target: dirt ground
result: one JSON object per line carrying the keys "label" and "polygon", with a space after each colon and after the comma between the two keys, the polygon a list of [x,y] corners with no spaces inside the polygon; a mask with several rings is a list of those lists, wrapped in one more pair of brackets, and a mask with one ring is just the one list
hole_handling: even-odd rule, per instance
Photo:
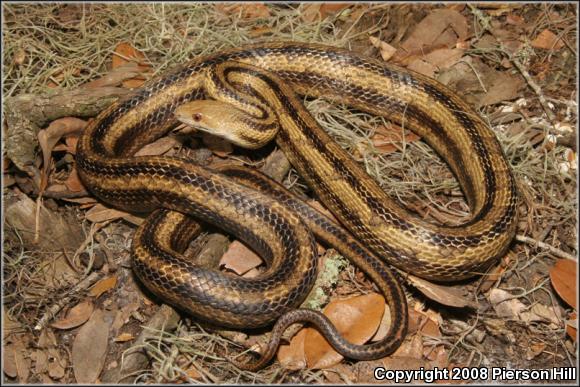
{"label": "dirt ground", "polygon": [[[405,371],[411,383],[429,382],[434,369],[450,373],[435,378],[444,383],[573,383],[578,365],[577,326],[577,48],[578,7],[573,3],[389,4],[310,3],[246,4],[3,4],[3,125],[3,253],[2,257],[3,381],[10,383],[269,383],[358,384],[395,382],[393,373],[378,381],[376,369]],[[508,254],[483,275],[457,283],[436,284],[411,276],[402,276],[409,306],[409,334],[400,349],[387,358],[359,362],[341,358],[311,328],[297,327],[285,335],[287,340],[269,366],[257,372],[239,371],[228,359],[267,342],[270,328],[236,333],[205,325],[170,307],[147,291],[131,270],[130,248],[133,235],[144,216],[106,207],[88,192],[77,175],[74,158],[78,136],[90,120],[117,99],[174,66],[201,55],[254,42],[277,40],[316,42],[346,48],[434,78],[455,91],[478,111],[499,139],[517,182],[519,225]],[[448,167],[421,138],[398,124],[319,99],[304,99],[307,109],[392,197],[429,222],[456,225],[469,221],[470,212],[457,181]],[[319,246],[321,274],[304,307],[322,310],[352,340],[362,343],[375,340],[389,327],[385,303],[370,280],[329,246]],[[168,135],[147,147],[146,154],[181,155],[208,167],[233,161],[261,169],[316,206],[320,206],[307,185],[273,144],[258,151],[247,151],[205,135],[190,137]],[[265,269],[262,260],[233,238],[209,227],[193,242],[185,254],[219,265],[220,270],[249,278]]]}

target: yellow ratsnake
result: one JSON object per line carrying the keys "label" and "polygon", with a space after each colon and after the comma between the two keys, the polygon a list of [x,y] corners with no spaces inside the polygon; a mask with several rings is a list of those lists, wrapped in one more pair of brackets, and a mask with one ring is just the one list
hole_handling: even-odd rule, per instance
{"label": "yellow ratsnake", "polygon": [[[146,84],[132,96],[117,102],[100,114],[84,132],[77,149],[77,167],[82,180],[99,199],[129,211],[156,211],[138,231],[133,245],[134,271],[153,292],[201,319],[232,327],[247,328],[265,325],[282,316],[274,328],[273,341],[260,361],[239,366],[256,370],[271,359],[283,328],[295,321],[307,321],[317,325],[339,352],[354,359],[372,359],[387,355],[399,345],[406,332],[406,304],[403,292],[384,262],[431,280],[458,280],[484,272],[493,261],[505,252],[516,230],[516,185],[497,139],[473,109],[444,86],[424,76],[340,49],[320,45],[288,42],[260,44],[226,51],[194,60]],[[390,199],[347,153],[328,136],[306,110],[296,95],[329,98],[363,111],[387,117],[418,133],[442,156],[457,177],[473,214],[469,221],[461,226],[434,225],[417,217]],[[384,340],[362,347],[345,342],[321,313],[293,309],[303,301],[317,274],[314,243],[310,229],[321,239],[337,248],[372,278],[389,302],[392,318],[390,332]],[[321,200],[354,237],[322,215],[304,205],[284,189],[246,169],[233,167],[213,172],[176,157],[133,157],[136,150],[165,134],[176,122],[176,109],[179,119],[248,147],[257,147],[273,138]],[[259,277],[251,280],[224,275],[215,270],[194,266],[179,254],[191,238],[194,221],[183,213],[219,226],[247,243],[268,262],[268,269]],[[210,97],[220,102],[191,102]]]}

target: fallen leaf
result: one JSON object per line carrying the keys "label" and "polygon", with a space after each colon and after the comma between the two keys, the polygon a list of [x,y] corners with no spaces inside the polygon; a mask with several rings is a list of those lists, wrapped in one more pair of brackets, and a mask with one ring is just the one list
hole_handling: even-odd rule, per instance
{"label": "fallen leaf", "polygon": [[447,286],[438,285],[412,275],[408,275],[409,282],[426,296],[431,299],[444,305],[459,308],[469,307],[477,310],[477,305],[463,296],[458,289]]}
{"label": "fallen leaf", "polygon": [[270,10],[264,3],[256,2],[249,3],[234,4],[226,3],[219,3],[214,5],[215,9],[219,12],[225,15],[238,17],[242,19],[249,19],[266,18],[271,16]]}
{"label": "fallen leaf", "polygon": [[99,281],[93,286],[89,292],[89,295],[94,297],[97,298],[101,296],[102,294],[115,287],[117,283],[117,277],[118,276],[114,275],[103,279]]}
{"label": "fallen leaf", "polygon": [[144,219],[141,217],[119,210],[107,207],[99,203],[93,207],[85,213],[85,218],[90,221],[94,223],[99,223],[119,219],[123,219],[136,225],[140,225]]}
{"label": "fallen leaf", "polygon": [[512,25],[520,25],[524,23],[524,19],[522,16],[509,13],[511,14],[506,15],[506,23]]}
{"label": "fallen leaf", "polygon": [[559,307],[549,307],[545,305],[539,303],[535,303],[529,310],[524,312],[520,313],[520,319],[526,322],[541,321],[548,322],[555,328],[561,326],[561,317],[559,311]]}
{"label": "fallen leaf", "polygon": [[379,341],[385,338],[391,326],[391,316],[390,309],[389,305],[385,303],[385,310],[378,329],[370,341],[372,342]]}
{"label": "fallen leaf", "polygon": [[575,341],[577,341],[577,317],[576,312],[571,312],[570,317],[566,322],[566,331],[569,336]]}
{"label": "fallen leaf", "polygon": [[558,295],[569,305],[576,309],[577,303],[576,294],[577,296],[577,263],[571,260],[565,259],[560,259],[555,264],[550,271],[549,275],[553,286]]}
{"label": "fallen leaf", "polygon": [[542,353],[546,347],[545,343],[538,342],[536,343],[531,343],[528,348],[526,354],[526,360],[530,361]]}
{"label": "fallen leaf", "polygon": [[422,59],[429,63],[435,66],[439,69],[446,69],[456,64],[460,60],[464,53],[464,49],[454,48],[442,48],[433,51],[425,55]]}
{"label": "fallen leaf", "polygon": [[34,369],[36,374],[41,374],[47,371],[48,369],[48,365],[49,357],[45,350],[36,350],[31,353],[30,357],[34,362]]}
{"label": "fallen leaf", "polygon": [[323,373],[327,380],[333,385],[345,384],[345,382],[348,384],[360,383],[360,380],[358,380],[357,373],[353,370],[351,365],[344,364],[340,363],[326,370],[323,370]]}
{"label": "fallen leaf", "polygon": [[52,327],[59,329],[70,329],[79,326],[87,321],[90,317],[94,309],[93,302],[86,301],[78,304],[72,308],[68,311],[65,317],[51,324]]}
{"label": "fallen leaf", "polygon": [[42,349],[46,349],[57,346],[57,340],[53,330],[49,329],[43,329],[40,334],[38,339],[37,346],[37,347]]}
{"label": "fallen leaf", "polygon": [[50,166],[51,157],[51,153],[54,147],[61,137],[74,134],[78,134],[86,127],[87,123],[86,121],[72,117],[65,117],[54,121],[45,129],[38,132],[38,139],[43,155],[43,179],[47,179]]}
{"label": "fallen leaf", "polygon": [[509,265],[509,264],[514,258],[514,252],[509,251],[502,259],[499,265],[495,266],[491,271],[484,276],[481,283],[479,287],[479,292],[483,293],[488,291],[504,273]]}
{"label": "fallen leaf", "polygon": [[73,168],[71,172],[65,181],[64,184],[70,192],[81,192],[86,191],[86,189],[83,184],[78,175],[77,170],[76,168]]}
{"label": "fallen leaf", "polygon": [[426,48],[438,46],[451,48],[456,46],[457,41],[462,41],[466,39],[468,35],[468,25],[464,16],[460,13],[451,9],[435,9],[418,24],[406,40],[401,44],[401,48],[406,52],[410,54],[416,53],[417,54],[425,53]]}
{"label": "fallen leaf", "polygon": [[500,317],[504,317],[515,318],[519,319],[520,314],[526,310],[526,306],[511,294],[506,291],[497,288],[491,290],[488,297],[496,313]]}
{"label": "fallen leaf", "polygon": [[422,335],[414,335],[409,339],[405,340],[401,345],[392,355],[387,357],[382,360],[388,362],[390,357],[394,358],[398,358],[423,359],[424,347]]}
{"label": "fallen leaf", "polygon": [[437,69],[437,67],[421,58],[419,58],[410,62],[407,66],[408,69],[431,78],[433,78]]}
{"label": "fallen leaf", "polygon": [[3,332],[4,337],[5,337],[13,333],[16,333],[24,329],[23,325],[19,322],[17,318],[7,311],[6,304],[2,304],[2,312],[3,322],[2,326]]}
{"label": "fallen leaf", "polygon": [[314,22],[318,20],[323,20],[330,15],[335,14],[352,5],[351,3],[333,3],[308,3],[303,5],[301,9],[301,14],[304,21],[310,22]]}
{"label": "fallen leaf", "polygon": [[116,342],[125,342],[133,340],[135,337],[133,334],[129,333],[121,333],[121,334],[117,336],[114,340]]}
{"label": "fallen leaf", "polygon": [[[348,342],[355,344],[363,344],[367,341],[374,335],[378,328],[384,312],[384,300],[382,296],[376,293],[373,293],[362,296],[354,297],[349,299],[332,301],[324,310],[323,312],[333,323],[337,329]],[[327,368],[339,363],[344,357],[336,352],[317,330],[313,328],[306,328],[307,332],[305,339],[304,348],[305,356],[308,368],[313,369]]]}
{"label": "fallen leaf", "polygon": [[2,365],[3,371],[7,376],[11,378],[15,378],[18,376],[18,372],[16,364],[14,344],[10,343],[4,347],[4,355],[2,359]]}
{"label": "fallen leaf", "polygon": [[376,149],[384,153],[391,153],[397,151],[398,149],[397,145],[404,142],[406,144],[414,142],[421,138],[413,132],[403,129],[395,125],[390,125],[388,126],[380,126],[376,128],[375,133],[371,138],[373,144]]}
{"label": "fallen leaf", "polygon": [[301,13],[302,18],[304,21],[312,23],[322,18],[321,15],[320,11],[321,5],[320,3],[307,3],[302,6]]}
{"label": "fallen leaf", "polygon": [[77,384],[82,384],[95,383],[103,368],[107,352],[109,331],[109,324],[106,322],[104,312],[97,308],[86,324],[81,327],[72,344],[72,365]]}
{"label": "fallen leaf", "polygon": [[335,14],[353,5],[350,3],[329,2],[327,2],[329,3],[322,3],[320,10],[321,14],[324,19],[327,15],[334,14]]}
{"label": "fallen leaf", "polygon": [[[116,69],[133,62],[138,64],[137,70],[140,72],[147,72],[151,67],[145,63],[145,57],[143,53],[136,49],[128,43],[118,43],[115,49],[112,59],[112,69]],[[134,88],[139,87],[144,83],[145,79],[129,79],[122,82],[124,88]]]}
{"label": "fallen leaf", "polygon": [[26,384],[27,380],[30,375],[31,362],[29,357],[24,355],[26,354],[24,343],[20,340],[16,340],[13,346],[15,364],[19,383]]}
{"label": "fallen leaf", "polygon": [[233,147],[232,143],[222,138],[206,133],[202,134],[202,140],[205,146],[209,149],[215,154],[220,157],[225,157],[233,152]]}
{"label": "fallen leaf", "polygon": [[145,145],[143,148],[136,152],[135,156],[147,156],[160,155],[164,154],[171,149],[182,144],[173,137],[171,136],[165,136],[150,144]]}
{"label": "fallen leaf", "polygon": [[388,61],[396,52],[397,50],[396,48],[381,40],[375,37],[371,36],[370,35],[369,39],[371,43],[375,48],[379,49],[381,56],[384,61]]}
{"label": "fallen leaf", "polygon": [[277,358],[282,367],[289,370],[294,370],[305,369],[307,365],[305,355],[304,346],[307,330],[302,328],[291,340],[289,344],[284,344],[280,345],[277,355]]}
{"label": "fallen leaf", "polygon": [[544,29],[531,43],[532,47],[537,48],[549,50],[555,49],[556,50],[560,49],[564,47],[564,43],[554,33],[547,29]]}
{"label": "fallen leaf", "polygon": [[48,371],[50,378],[58,380],[65,376],[65,371],[67,366],[67,362],[66,358],[62,356],[56,348],[52,348],[48,350],[49,354]]}
{"label": "fallen leaf", "polygon": [[72,155],[76,154],[76,150],[79,138],[79,136],[75,135],[69,135],[65,137],[65,143],[67,148],[67,152],[71,153]]}
{"label": "fallen leaf", "polygon": [[263,262],[261,258],[243,244],[236,240],[230,244],[227,250],[221,258],[219,264],[219,268],[223,267],[234,272],[239,275],[242,275],[258,266]]}
{"label": "fallen leaf", "polygon": [[519,91],[522,87],[524,83],[520,78],[501,72],[496,71],[491,84],[489,85],[487,93],[482,97],[477,106],[481,107],[495,104],[500,102],[513,100],[514,99],[520,97]]}
{"label": "fallen leaf", "polygon": [[181,378],[186,382],[187,382],[191,379],[196,380],[200,379],[202,376],[197,369],[193,366],[191,366],[185,371],[186,377]]}

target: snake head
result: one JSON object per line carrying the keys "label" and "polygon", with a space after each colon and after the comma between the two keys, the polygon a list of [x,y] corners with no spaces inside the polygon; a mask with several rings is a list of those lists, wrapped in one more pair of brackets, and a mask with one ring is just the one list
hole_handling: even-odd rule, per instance
{"label": "snake head", "polygon": [[194,129],[214,135],[224,139],[236,145],[246,148],[256,148],[254,143],[246,141],[242,133],[244,129],[244,124],[243,113],[228,103],[211,100],[196,100],[181,105],[175,109],[174,114],[175,118],[182,123]]}

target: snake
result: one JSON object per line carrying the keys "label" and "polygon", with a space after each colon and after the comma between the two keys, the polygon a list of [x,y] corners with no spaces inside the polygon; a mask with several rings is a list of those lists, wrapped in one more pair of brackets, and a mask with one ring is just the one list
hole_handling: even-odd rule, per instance
{"label": "snake", "polygon": [[[272,342],[277,343],[281,331],[293,321],[302,320],[316,325],[338,351],[353,359],[375,359],[393,352],[403,340],[407,324],[405,296],[388,265],[433,281],[455,281],[482,274],[508,250],[517,226],[517,192],[514,178],[497,137],[478,114],[453,91],[429,77],[337,47],[301,42],[266,42],[235,48],[196,58],[160,76],[101,112],[86,128],[78,143],[76,157],[77,172],[85,185],[100,200],[127,211],[154,213],[138,231],[133,244],[133,265],[138,277],[156,294],[201,319],[232,327],[249,328],[267,325],[277,319]],[[305,108],[300,97],[321,98],[389,119],[418,134],[442,157],[456,177],[472,213],[470,219],[461,225],[433,224],[400,205],[385,192],[340,145],[336,144]],[[276,198],[271,185],[258,190],[242,172],[223,173],[198,166],[183,158],[163,156],[134,156],[138,149],[166,134],[178,122],[175,113],[181,107],[198,127],[255,148],[273,139],[319,199],[347,230],[344,235],[328,222],[313,232],[307,224],[321,222],[296,213],[296,205],[285,199]],[[304,300],[318,273],[313,233],[353,256],[348,258],[373,278],[388,302],[393,319],[387,337],[378,342],[361,346],[345,342],[321,313],[295,308]],[[268,268],[256,279],[238,278],[195,266],[178,254],[188,240],[193,224],[191,217],[211,223],[238,237],[265,259]],[[189,105],[211,97],[232,107],[219,107],[211,129],[202,125],[213,105]],[[220,128],[219,117],[240,116],[242,123]],[[254,370],[266,364],[263,358],[247,367]],[[272,343],[266,354],[272,356]]]}

